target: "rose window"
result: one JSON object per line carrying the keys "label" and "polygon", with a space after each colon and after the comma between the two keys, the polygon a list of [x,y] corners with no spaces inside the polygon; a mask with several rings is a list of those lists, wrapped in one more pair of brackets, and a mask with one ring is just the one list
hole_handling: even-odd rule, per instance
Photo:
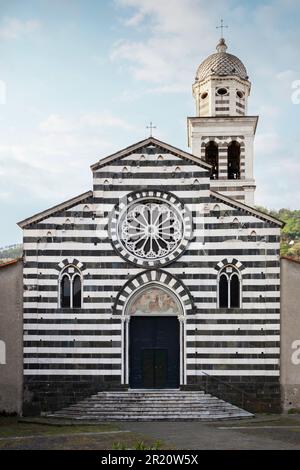
{"label": "rose window", "polygon": [[[165,264],[178,256],[186,246],[190,232],[191,226],[190,219],[181,203],[174,197],[168,194],[159,192],[158,194],[165,197],[156,197],[158,192],[152,192],[154,197],[141,197],[143,194],[136,194],[130,197],[129,204],[125,204],[122,211],[119,206],[111,220],[110,231],[111,237],[115,246],[121,254],[134,263],[141,265],[147,265]],[[114,218],[118,213],[118,217]]]}
{"label": "rose window", "polygon": [[120,225],[120,237],[128,251],[139,257],[151,260],[164,257],[173,251],[177,247],[181,240],[182,236],[182,222],[176,212],[164,203],[148,202],[142,204],[138,204],[128,211]]}

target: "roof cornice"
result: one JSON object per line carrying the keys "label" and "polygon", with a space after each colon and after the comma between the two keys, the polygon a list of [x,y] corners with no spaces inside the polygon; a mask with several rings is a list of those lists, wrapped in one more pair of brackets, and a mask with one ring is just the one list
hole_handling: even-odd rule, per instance
{"label": "roof cornice", "polygon": [[64,202],[54,206],[46,210],[36,214],[17,223],[20,228],[24,228],[31,224],[31,223],[38,222],[48,217],[54,213],[58,212],[76,205],[81,202],[92,196],[93,192],[90,190],[78,196],[72,198]]}
{"label": "roof cornice", "polygon": [[286,224],[285,223],[274,217],[266,214],[254,208],[224,195],[212,190],[210,190],[211,195],[216,199],[218,199],[218,200],[234,207],[237,207],[253,215],[269,222],[271,222],[281,227],[282,227]]}

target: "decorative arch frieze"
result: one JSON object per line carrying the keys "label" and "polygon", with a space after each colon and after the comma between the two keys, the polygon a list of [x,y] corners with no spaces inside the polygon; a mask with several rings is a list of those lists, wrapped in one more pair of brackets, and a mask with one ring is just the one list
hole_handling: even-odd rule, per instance
{"label": "decorative arch frieze", "polygon": [[214,268],[216,271],[220,271],[224,267],[230,265],[231,265],[237,268],[240,272],[245,269],[245,267],[241,262],[234,258],[225,258],[217,264]]}
{"label": "decorative arch frieze", "polygon": [[165,271],[152,269],[145,271],[137,275],[128,281],[124,286],[117,296],[113,309],[113,314],[118,315],[124,315],[124,308],[131,296],[139,289],[150,284],[163,286],[169,289],[177,296],[183,306],[184,316],[193,313],[193,302],[192,297],[188,290],[179,279]]}
{"label": "decorative arch frieze", "polygon": [[81,272],[85,270],[86,268],[85,264],[81,262],[77,259],[71,257],[63,260],[54,267],[57,271],[61,272],[62,269],[69,265],[73,265],[77,267]]}
{"label": "decorative arch frieze", "polygon": [[202,139],[201,143],[201,147],[204,148],[205,148],[207,144],[211,141],[215,142],[218,146],[220,145],[227,146],[233,141],[235,141],[239,143],[241,147],[244,147],[245,143],[244,142],[244,137],[236,136],[230,136],[224,139],[216,136],[212,136],[210,137],[206,137]]}

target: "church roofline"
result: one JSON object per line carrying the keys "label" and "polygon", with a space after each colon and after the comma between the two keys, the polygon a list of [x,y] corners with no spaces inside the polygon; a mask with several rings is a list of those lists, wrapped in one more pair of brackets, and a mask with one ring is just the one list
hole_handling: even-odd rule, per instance
{"label": "church roofline", "polygon": [[237,207],[253,215],[269,222],[275,223],[277,225],[281,227],[282,227],[286,224],[284,222],[274,217],[264,213],[252,207],[219,193],[212,190],[210,190],[211,195],[216,199],[218,200],[234,207]]}
{"label": "church roofline", "polygon": [[92,172],[107,165],[116,160],[127,156],[135,152],[141,148],[149,146],[154,145],[168,151],[173,154],[187,160],[191,161],[196,164],[208,170],[211,170],[211,165],[205,162],[199,158],[194,155],[170,145],[157,139],[153,137],[150,137],[146,139],[136,143],[127,147],[122,150],[108,156],[100,160],[91,166]]}
{"label": "church roofline", "polygon": [[300,259],[296,259],[289,256],[281,256],[280,258],[281,260],[285,260],[289,262],[295,263],[300,265]]}
{"label": "church roofline", "polygon": [[20,228],[24,228],[32,223],[37,222],[48,217],[53,214],[62,210],[72,207],[92,196],[93,192],[91,190],[70,199],[64,202],[54,206],[44,211],[38,213],[17,223]]}
{"label": "church roofline", "polygon": [[21,261],[23,261],[23,258],[22,257],[18,257],[18,258],[7,261],[3,263],[0,263],[0,269],[5,268],[9,266],[13,265]]}

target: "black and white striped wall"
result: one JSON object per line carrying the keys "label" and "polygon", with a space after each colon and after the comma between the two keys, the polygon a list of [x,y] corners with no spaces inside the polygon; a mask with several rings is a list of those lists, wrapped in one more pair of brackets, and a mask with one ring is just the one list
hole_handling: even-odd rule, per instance
{"label": "black and white striped wall", "polygon": [[[53,409],[102,389],[128,386],[125,361],[124,343],[125,313],[122,308],[125,299],[143,284],[157,282],[172,290],[184,306],[184,313],[181,319],[183,367],[181,373],[181,387],[201,387],[204,373],[232,383],[271,403],[278,403],[280,343],[280,281],[279,248],[280,223],[239,202],[211,190],[208,166],[195,157],[154,139],[150,138],[92,166],[93,174],[93,190],[20,223],[24,231],[24,391],[25,409]],[[134,192],[156,190],[171,193],[183,203],[192,215],[192,236],[185,250],[180,256],[163,267],[139,266],[119,255],[112,244],[108,229],[111,214],[121,198]],[[241,307],[237,309],[222,309],[218,307],[218,272],[225,264],[234,265],[240,270],[242,289]],[[59,295],[60,272],[68,265],[77,266],[82,276],[82,307],[78,309],[60,308]]]}

